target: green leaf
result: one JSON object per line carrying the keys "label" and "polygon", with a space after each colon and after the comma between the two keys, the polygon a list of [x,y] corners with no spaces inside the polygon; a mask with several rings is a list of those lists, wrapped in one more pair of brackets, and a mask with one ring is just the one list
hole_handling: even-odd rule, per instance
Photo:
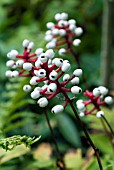
{"label": "green leaf", "polygon": [[35,148],[37,149],[33,152],[33,156],[35,160],[38,160],[36,161],[32,164],[32,167],[42,168],[46,168],[52,165],[51,154],[52,156],[52,149],[50,145],[51,144],[46,143],[42,143],[37,147],[39,148]]}
{"label": "green leaf", "polygon": [[41,169],[45,168],[48,169],[49,168],[51,170],[51,168],[50,168],[53,164],[52,160],[38,160],[40,161],[36,161],[27,166],[27,170],[30,170],[34,168],[43,168]]}
{"label": "green leaf", "polygon": [[14,124],[9,124],[8,126],[3,129],[4,134],[5,133],[17,128],[23,127],[25,125],[31,123],[31,119],[25,119],[23,120],[18,122],[12,123]]}
{"label": "green leaf", "polygon": [[66,153],[64,158],[66,166],[68,169],[80,169],[83,161],[82,154],[80,149],[79,149],[75,151],[71,151],[67,153]]}
{"label": "green leaf", "polygon": [[101,151],[107,154],[112,155],[113,155],[113,152],[111,144],[108,138],[108,137],[103,134],[92,134],[91,137],[95,144],[100,150]]}
{"label": "green leaf", "polygon": [[90,164],[86,164],[88,165],[82,169],[85,170],[98,170],[98,165],[96,159],[92,159],[94,160],[90,160],[92,161],[88,163]]}
{"label": "green leaf", "polygon": [[17,112],[14,114],[12,114],[9,118],[8,116],[7,123],[10,123],[15,120],[15,121],[19,119],[20,118],[34,118],[35,117],[35,113],[29,111],[27,112],[28,111],[25,111],[21,112]]}
{"label": "green leaf", "polygon": [[61,133],[66,140],[71,144],[76,147],[80,147],[81,146],[81,142],[80,138],[79,133],[76,126],[70,117],[64,114],[58,114],[56,117],[56,118],[58,122],[58,127]]}
{"label": "green leaf", "polygon": [[42,143],[37,147],[39,148],[35,148],[37,149],[33,152],[33,155],[34,159],[42,161],[46,160],[50,160],[52,153],[52,149],[50,145],[51,144],[46,143]]}
{"label": "green leaf", "polygon": [[25,154],[31,150],[24,145],[19,145],[21,146],[18,146],[11,151],[6,151],[8,152],[4,151],[6,150],[0,149],[0,158],[2,155],[2,158],[0,160],[0,164],[2,164],[10,160]]}
{"label": "green leaf", "polygon": [[28,147],[39,140],[40,138],[41,137],[37,138],[33,137],[33,138],[27,136],[23,136],[17,135],[18,136],[7,137],[9,138],[4,138],[0,139],[0,146],[7,151],[8,150],[13,150],[16,146],[24,144],[27,146],[25,147]]}

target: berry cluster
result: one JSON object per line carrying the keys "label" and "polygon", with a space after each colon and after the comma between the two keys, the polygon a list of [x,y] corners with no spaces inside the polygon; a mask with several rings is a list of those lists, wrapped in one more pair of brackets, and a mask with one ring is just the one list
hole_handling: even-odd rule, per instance
{"label": "berry cluster", "polygon": [[[107,88],[103,86],[100,86],[98,87],[94,89],[93,88],[93,92],[91,92],[87,90],[84,92],[84,96],[88,97],[90,99],[85,101],[81,100],[78,100],[76,103],[78,110],[80,114],[80,116],[88,115],[90,114],[95,115],[99,118],[104,115],[104,113],[101,109],[100,106],[103,105],[108,104],[112,104],[113,100],[111,96],[107,96],[106,98],[106,96],[108,92],[108,89]],[[87,107],[89,104],[93,104],[93,108],[90,110],[87,109]]]}
{"label": "berry cluster", "polygon": [[[76,69],[71,76],[69,74],[65,74],[66,72],[70,70],[71,66],[68,60],[64,60],[61,58],[53,58],[55,54],[53,50],[49,49],[45,52],[44,53],[42,48],[37,49],[34,54],[30,54],[30,53],[34,45],[34,43],[24,39],[23,43],[24,51],[22,55],[18,54],[19,53],[15,50],[11,50],[7,55],[10,59],[6,64],[7,66],[11,68],[11,70],[6,71],[6,76],[11,77],[16,77],[20,76],[25,77],[31,77],[30,82],[30,84],[24,85],[23,90],[27,92],[32,91],[30,90],[34,89],[31,93],[31,98],[36,99],[38,99],[38,103],[40,107],[46,107],[51,99],[55,97],[57,95],[61,93],[65,93],[70,92],[75,95],[81,92],[82,91],[80,87],[76,85],[78,85],[80,80],[79,78],[82,74],[82,70],[80,69]],[[57,113],[63,111],[65,107],[66,107],[68,103],[67,99],[65,99],[65,104],[64,106],[60,105],[56,105],[56,106],[52,108],[52,112]],[[66,87],[69,82],[70,84],[70,88]]]}
{"label": "berry cluster", "polygon": [[[78,86],[77,86],[79,83],[79,78],[82,74],[82,70],[80,69],[76,69],[71,76],[69,74],[65,74],[70,70],[71,66],[68,60],[64,60],[60,58],[56,58],[52,59],[54,57],[54,53],[52,49],[51,49],[47,56],[47,52],[48,50],[44,53],[42,53],[36,62],[39,63],[40,63],[37,68],[37,70],[34,70],[34,72],[35,76],[32,77],[30,81],[30,85],[25,85],[23,89],[25,90],[23,91],[27,91],[31,90],[31,86],[33,86],[35,87],[31,94],[31,97],[34,99],[38,99],[37,103],[38,103],[40,107],[46,107],[51,99],[52,99],[59,94],[63,94],[69,92],[75,95],[81,93],[82,89]],[[67,99],[65,97],[65,102],[64,106],[62,105],[57,105],[52,108],[52,113],[57,113],[62,112],[67,105],[68,103]],[[70,88],[66,85],[70,83]]]}
{"label": "berry cluster", "polygon": [[83,32],[82,28],[76,26],[76,21],[73,19],[68,20],[68,14],[66,13],[57,13],[55,16],[55,20],[58,22],[55,24],[52,22],[48,22],[47,25],[48,31],[46,31],[45,40],[48,42],[46,46],[47,49],[53,48],[58,49],[58,51],[59,55],[63,55],[70,52],[71,50],[71,46],[73,45],[78,47],[81,42],[81,40],[77,38],[78,39],[74,39],[79,36],[83,33]]}
{"label": "berry cluster", "polygon": [[33,76],[34,74],[34,64],[37,60],[38,56],[42,53],[43,53],[43,49],[41,48],[39,48],[35,51],[36,52],[31,54],[31,52],[34,46],[34,43],[29,41],[30,40],[25,39],[22,44],[24,48],[24,50],[23,54],[19,54],[17,50],[11,50],[7,55],[7,56],[9,60],[8,62],[7,60],[6,66],[10,68],[12,70],[7,70],[6,72],[6,76],[9,77],[16,77],[20,76],[22,77]]}

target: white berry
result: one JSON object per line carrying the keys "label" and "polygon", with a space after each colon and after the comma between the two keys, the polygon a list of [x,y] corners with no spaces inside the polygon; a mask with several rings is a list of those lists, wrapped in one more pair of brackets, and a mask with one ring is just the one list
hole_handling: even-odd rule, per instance
{"label": "white berry", "polygon": [[112,104],[113,102],[113,98],[111,96],[107,96],[107,98],[106,96],[104,100],[106,104]]}
{"label": "white berry", "polygon": [[69,74],[65,74],[63,77],[63,81],[66,81],[70,79],[70,75]]}
{"label": "white berry", "polygon": [[52,34],[52,32],[53,31],[49,30],[48,31],[47,30],[45,34],[48,35]]}
{"label": "white berry", "polygon": [[81,100],[77,100],[76,102],[76,105],[81,104],[79,103],[83,103],[83,100],[79,99]]}
{"label": "white berry", "polygon": [[50,74],[49,76],[50,80],[56,80],[58,76],[58,74],[54,69]]}
{"label": "white berry", "polygon": [[23,60],[19,60],[16,62],[16,66],[19,67],[23,65],[24,61]]}
{"label": "white berry", "polygon": [[54,35],[58,35],[59,33],[59,29],[55,28],[52,30],[52,34]]}
{"label": "white berry", "polygon": [[37,85],[38,84],[36,80],[39,78],[35,76],[33,76],[30,81],[30,84],[33,85]]}
{"label": "white berry", "polygon": [[68,60],[64,60],[63,63],[62,67],[61,68],[62,72],[66,72],[70,70],[71,66]]}
{"label": "white berry", "polygon": [[23,69],[27,71],[30,71],[32,68],[32,64],[28,62],[27,62],[23,64]]}
{"label": "white berry", "polygon": [[62,105],[57,105],[53,107],[51,111],[51,112],[56,114],[59,113],[63,112],[64,108]]}
{"label": "white berry", "polygon": [[25,46],[25,48],[28,47],[29,43],[29,40],[27,39],[25,39],[22,44],[24,48]]}
{"label": "white berry", "polygon": [[8,53],[7,56],[7,57],[11,59],[15,59],[18,54],[18,51],[16,50],[10,50],[12,51]]}
{"label": "white berry", "polygon": [[104,95],[106,95],[108,93],[108,89],[107,88],[103,86],[99,86],[98,89],[99,89],[101,94]]}
{"label": "white berry", "polygon": [[6,77],[11,77],[12,71],[11,70],[7,70],[5,73]]}
{"label": "white berry", "polygon": [[13,60],[9,60],[8,62],[7,60],[6,66],[8,67],[12,67],[13,66],[15,62]]}
{"label": "white berry", "polygon": [[57,13],[54,18],[56,19],[54,20],[58,20],[57,21],[61,19],[61,14],[59,13]]}
{"label": "white berry", "polygon": [[76,24],[76,21],[73,19],[71,19],[67,22],[70,24]]}
{"label": "white berry", "polygon": [[82,69],[76,69],[75,71],[74,69],[73,75],[78,76],[82,76],[82,72],[83,74]]}
{"label": "white berry", "polygon": [[60,48],[62,49],[59,49],[58,53],[61,57],[62,56],[66,54],[66,49],[65,48]]}
{"label": "white berry", "polygon": [[59,58],[55,58],[54,60],[53,58],[52,64],[54,64],[58,67],[61,67],[63,64],[63,59]]}
{"label": "white berry", "polygon": [[101,118],[104,114],[104,112],[102,111],[98,111],[96,115],[96,117]]}
{"label": "white berry", "polygon": [[96,96],[100,96],[100,92],[99,88],[94,88],[93,91],[93,95]]}
{"label": "white berry", "polygon": [[42,108],[47,106],[48,105],[48,101],[47,98],[43,97],[39,99],[37,103],[38,103],[41,108],[42,106]]}
{"label": "white berry", "polygon": [[54,23],[52,22],[48,22],[46,25],[48,29],[50,29],[54,28]]}
{"label": "white berry", "polygon": [[39,48],[37,49],[36,49],[35,53],[39,58],[39,54],[40,56],[43,52],[43,48]]}
{"label": "white berry", "polygon": [[73,85],[78,84],[79,84],[79,80],[80,82],[79,77],[74,77],[71,81],[71,82]]}
{"label": "white berry", "polygon": [[15,70],[16,71],[12,71],[11,76],[13,78],[18,77],[19,76],[19,72]]}
{"label": "white berry", "polygon": [[23,91],[28,92],[31,90],[31,86],[29,85],[24,85],[23,90]]}
{"label": "white berry", "polygon": [[84,103],[78,103],[77,106],[78,110],[81,111],[85,111],[85,107]]}
{"label": "white berry", "polygon": [[41,62],[39,58],[35,63],[36,68],[37,67],[41,67],[40,66],[42,62]]}
{"label": "white berry", "polygon": [[79,39],[75,39],[73,42],[74,47],[75,46],[79,46],[81,42],[81,40]]}
{"label": "white berry", "polygon": [[47,35],[46,34],[45,39],[47,42],[52,40],[53,36],[51,35]]}
{"label": "white berry", "polygon": [[45,54],[46,53],[42,53],[39,58],[39,60],[43,63],[47,62],[48,59]]}
{"label": "white berry", "polygon": [[67,20],[68,18],[68,14],[64,12],[62,13],[61,14],[61,19],[63,20]]}
{"label": "white berry", "polygon": [[34,47],[34,42],[30,42],[28,46],[28,49],[33,49]]}
{"label": "white berry", "polygon": [[40,78],[44,78],[46,75],[46,71],[44,69],[40,69],[34,73]]}
{"label": "white berry", "polygon": [[56,42],[52,41],[48,43],[47,42],[46,48],[49,49],[54,48],[56,46]]}
{"label": "white berry", "polygon": [[76,27],[74,24],[70,24],[69,26],[69,30],[73,31]]}
{"label": "white berry", "polygon": [[38,90],[34,90],[31,94],[31,98],[36,99],[40,97],[40,92]]}
{"label": "white berry", "polygon": [[84,112],[80,112],[79,116],[80,114],[80,117],[82,117],[86,114]]}
{"label": "white berry", "polygon": [[60,37],[61,36],[65,36],[66,35],[66,31],[64,29],[60,29],[59,32]]}
{"label": "white berry", "polygon": [[78,94],[82,92],[82,89],[81,88],[77,86],[73,86],[71,89],[71,92],[74,94]]}
{"label": "white berry", "polygon": [[74,31],[77,36],[79,36],[83,33],[83,29],[80,27],[79,27],[74,30],[76,31]]}
{"label": "white berry", "polygon": [[50,49],[45,52],[45,56],[49,59],[52,59],[53,58],[55,54],[53,50],[54,49]]}
{"label": "white berry", "polygon": [[57,85],[54,83],[50,83],[48,86],[47,91],[53,93],[51,92],[55,92],[57,89]]}

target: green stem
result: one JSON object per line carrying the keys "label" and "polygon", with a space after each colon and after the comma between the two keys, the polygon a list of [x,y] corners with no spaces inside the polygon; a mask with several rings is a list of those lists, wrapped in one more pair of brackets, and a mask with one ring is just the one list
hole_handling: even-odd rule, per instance
{"label": "green stem", "polygon": [[104,115],[102,115],[103,120],[104,120],[108,127],[113,137],[114,137],[114,132],[110,124]]}
{"label": "green stem", "polygon": [[[84,77],[84,73],[82,76],[83,82],[85,85],[88,90],[89,88],[85,75]],[[76,55],[72,48],[71,49],[71,53],[76,60]],[[80,63],[80,59],[79,61],[77,58],[76,62],[78,60],[78,65],[81,69]]]}
{"label": "green stem", "polygon": [[100,170],[103,170],[102,164],[100,159],[98,147],[97,149],[96,147],[92,141],[89,135],[89,134],[86,129],[84,125],[80,119],[80,118],[72,102],[72,100],[70,100],[70,99],[64,91],[63,93],[65,97],[68,101],[74,113],[74,114],[78,121],[84,132],[87,139],[94,151],[96,156],[99,167]]}
{"label": "green stem", "polygon": [[[66,40],[68,49],[70,49],[70,52],[71,54],[74,58],[79,68],[81,68],[81,66],[79,58],[73,49],[70,43],[69,42],[69,38],[66,34],[66,38],[65,36]],[[89,89],[89,87],[85,76],[84,75],[83,73],[82,78],[84,83],[87,89]]]}
{"label": "green stem", "polygon": [[100,119],[103,127],[106,134],[109,139],[110,142],[112,146],[113,152],[114,154],[114,144],[112,140],[112,137],[108,131],[103,119]]}
{"label": "green stem", "polygon": [[64,160],[63,160],[60,152],[55,138],[54,133],[49,120],[48,114],[46,110],[44,110],[44,112],[47,122],[48,126],[50,130],[51,134],[55,147],[57,155],[57,159],[58,157],[57,161],[57,165],[59,169],[60,170],[65,170],[66,169],[65,166]]}

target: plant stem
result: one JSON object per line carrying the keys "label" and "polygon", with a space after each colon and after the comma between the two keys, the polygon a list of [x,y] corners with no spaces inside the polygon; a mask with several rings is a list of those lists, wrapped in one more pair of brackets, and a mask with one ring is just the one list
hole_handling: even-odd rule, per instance
{"label": "plant stem", "polygon": [[108,131],[103,119],[102,118],[100,119],[103,127],[106,134],[109,139],[110,142],[112,146],[113,152],[114,154],[114,144],[112,140],[112,137]]}
{"label": "plant stem", "polygon": [[[77,57],[76,59],[76,54],[73,50],[71,47],[71,51],[70,49],[71,53],[76,60],[79,67],[81,68],[80,63],[80,61]],[[83,81],[84,82],[87,89],[89,89],[89,87],[86,79],[84,75],[82,75]]]}
{"label": "plant stem", "polygon": [[[70,49],[70,52],[74,58],[79,68],[80,67],[81,68],[79,57],[78,58],[70,43],[69,42],[69,38],[66,34],[66,38],[65,36],[66,40],[68,49]],[[84,82],[87,89],[89,88],[87,81],[84,75],[81,77],[83,78],[83,82]]]}
{"label": "plant stem", "polygon": [[89,134],[86,129],[84,125],[80,119],[80,118],[72,102],[65,92],[63,92],[63,93],[65,97],[68,101],[75,115],[75,116],[77,119],[84,132],[86,137],[88,141],[92,147],[95,153],[98,163],[100,170],[103,170],[102,164],[100,159],[98,147],[97,149],[96,147],[92,141],[89,135]]}
{"label": "plant stem", "polygon": [[60,170],[65,170],[66,168],[65,169],[65,164],[63,160],[60,152],[55,138],[54,133],[49,120],[48,114],[46,110],[44,110],[44,112],[47,122],[48,126],[50,130],[51,134],[55,147],[57,155],[57,165]]}
{"label": "plant stem", "polygon": [[104,115],[102,115],[102,117],[105,122],[109,128],[112,135],[114,138],[114,132],[111,126],[108,121]]}
{"label": "plant stem", "polygon": [[70,51],[70,52],[73,56],[78,66],[80,67],[80,64],[79,59],[76,54],[73,50],[71,46],[71,43],[69,43],[69,36],[67,34],[65,37],[67,46]]}
{"label": "plant stem", "polygon": [[[67,34],[65,38],[66,40],[67,46],[70,51],[70,52],[74,58],[79,68],[80,67],[81,68],[80,62],[79,58],[73,49],[71,45],[71,43],[69,43],[69,36]],[[83,82],[84,82],[87,89],[89,88],[87,87],[89,87],[85,77],[83,74],[83,78],[82,76],[83,80]]]}

